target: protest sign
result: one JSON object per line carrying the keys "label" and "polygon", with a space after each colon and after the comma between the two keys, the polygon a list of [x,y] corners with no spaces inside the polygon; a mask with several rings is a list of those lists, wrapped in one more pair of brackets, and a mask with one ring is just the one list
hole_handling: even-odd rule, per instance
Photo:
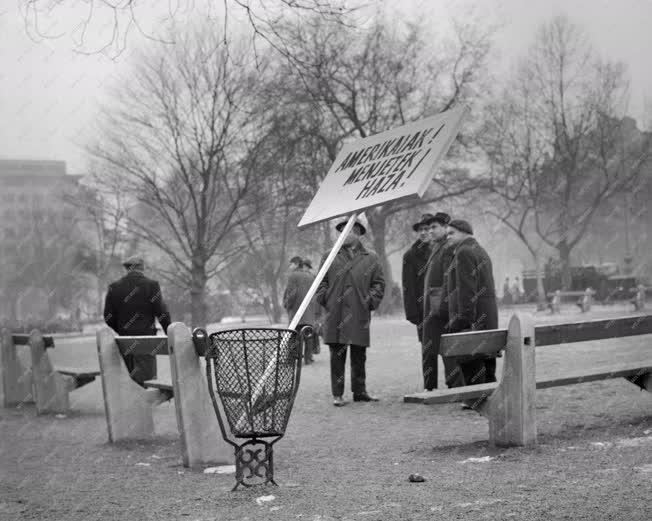
{"label": "protest sign", "polygon": [[460,107],[365,138],[344,145],[323,181],[299,223],[299,228],[333,218],[406,197],[422,196],[432,179],[436,166],[446,153],[458,133],[463,118],[467,111],[466,107]]}

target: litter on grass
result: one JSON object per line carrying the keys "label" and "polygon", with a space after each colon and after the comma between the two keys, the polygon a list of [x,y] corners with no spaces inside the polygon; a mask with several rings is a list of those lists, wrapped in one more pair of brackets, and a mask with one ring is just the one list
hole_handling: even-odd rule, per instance
{"label": "litter on grass", "polygon": [[260,505],[266,502],[274,501],[275,497],[274,495],[268,495],[266,496],[262,496],[255,498],[256,503]]}
{"label": "litter on grass", "polygon": [[233,474],[236,470],[235,465],[224,465],[226,466],[209,467],[204,469],[203,474]]}
{"label": "litter on grass", "polygon": [[489,456],[485,456],[483,457],[476,457],[478,458],[471,457],[464,460],[460,463],[481,463],[488,462],[496,458]]}

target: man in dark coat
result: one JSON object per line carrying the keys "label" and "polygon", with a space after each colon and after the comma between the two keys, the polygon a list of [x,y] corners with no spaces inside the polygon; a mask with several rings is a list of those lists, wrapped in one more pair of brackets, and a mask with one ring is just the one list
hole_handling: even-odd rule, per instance
{"label": "man in dark coat", "polygon": [[[377,309],[384,295],[385,284],[383,271],[377,256],[364,248],[359,239],[367,230],[361,221],[357,220],[354,226],[317,289],[317,302],[325,308],[324,324],[323,329],[324,341],[330,347],[331,385],[335,406],[345,405],[343,398],[347,345],[351,348],[351,387],[354,401],[378,401],[368,394],[366,388],[366,349],[370,343],[370,328],[371,311]],[[338,224],[336,228],[340,232],[347,221]],[[322,258],[323,265],[327,255]]]}
{"label": "man in dark coat", "polygon": [[[147,278],[144,274],[144,260],[139,257],[133,257],[126,260],[123,265],[127,270],[127,274],[117,281],[110,284],[105,300],[104,317],[106,324],[110,327],[120,336],[156,335],[155,317],[166,333],[170,322],[170,316],[162,296],[160,286],[157,281]],[[156,357],[152,355],[137,355],[123,354],[123,358],[133,380],[142,386],[145,381],[156,378]]]}
{"label": "man in dark coat", "polygon": [[[288,276],[288,282],[283,297],[283,305],[288,314],[288,319],[291,321],[294,317],[310,288],[315,277],[303,269],[303,258],[296,256],[290,260],[291,271]],[[314,328],[316,321],[316,303],[313,297],[297,324],[297,331],[300,331],[304,326],[308,325]],[[307,365],[313,362],[314,345],[314,340],[310,339],[304,345],[304,363]]]}
{"label": "man in dark coat", "polygon": [[402,272],[403,300],[406,319],[417,327],[418,340],[422,342],[423,322],[423,292],[426,267],[431,250],[429,225],[434,222],[434,216],[428,213],[423,215],[419,221],[413,225],[413,230],[418,233],[418,238],[406,252],[403,256]]}
{"label": "man in dark coat", "polygon": [[[424,382],[424,388],[428,391],[438,388],[438,358],[440,347],[441,336],[445,331],[446,324],[448,320],[448,307],[442,296],[444,294],[445,274],[452,260],[452,247],[447,241],[447,225],[451,220],[449,214],[438,212],[429,228],[431,239],[432,251],[427,262],[423,288],[424,322],[424,332],[422,344],[422,355]],[[455,370],[457,366],[454,360],[444,357],[444,362],[446,381],[449,387],[454,386],[453,380],[459,372]]]}
{"label": "man in dark coat", "polygon": [[[448,333],[471,331],[498,329],[498,312],[491,260],[486,252],[475,240],[470,224],[463,220],[454,220],[449,223],[448,239],[454,246],[454,255],[446,280],[446,287],[448,299]],[[470,385],[495,382],[496,358],[471,357],[458,360],[462,378],[462,385]]]}

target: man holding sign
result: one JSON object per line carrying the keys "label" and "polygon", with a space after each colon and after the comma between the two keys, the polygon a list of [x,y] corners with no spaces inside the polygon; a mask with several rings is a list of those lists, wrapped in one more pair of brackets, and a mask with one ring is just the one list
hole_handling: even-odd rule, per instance
{"label": "man holding sign", "polygon": [[[370,312],[377,307],[384,294],[384,279],[382,269],[375,254],[367,252],[358,240],[366,231],[366,227],[354,217],[365,209],[401,199],[421,197],[431,183],[434,171],[455,139],[467,110],[463,105],[444,112],[383,132],[344,144],[299,223],[300,228],[339,217],[348,216],[346,223],[337,224],[341,234],[329,254],[323,258],[320,270],[290,325],[290,329],[295,327],[313,295],[317,292],[317,301],[327,309],[323,340],[331,346],[332,389],[335,405],[343,405],[344,375],[347,345],[351,345],[354,401],[372,401],[365,388],[365,374],[366,348],[369,344],[369,330]],[[255,388],[254,396],[260,394],[266,380],[272,373],[272,363]]]}
{"label": "man holding sign", "polygon": [[[366,250],[359,239],[366,233],[366,228],[360,219],[357,219],[350,234],[345,238],[343,244],[326,273],[317,290],[317,302],[325,308],[323,331],[324,342],[329,345],[331,360],[331,387],[335,406],[341,406],[346,403],[343,398],[347,346],[350,346],[351,358],[351,388],[354,401],[378,401],[368,394],[366,388],[366,350],[370,343],[369,329],[372,310],[376,309],[384,296],[385,284],[383,271],[376,255]],[[340,233],[347,221],[343,221],[335,227]],[[321,264],[327,259],[325,254]]]}

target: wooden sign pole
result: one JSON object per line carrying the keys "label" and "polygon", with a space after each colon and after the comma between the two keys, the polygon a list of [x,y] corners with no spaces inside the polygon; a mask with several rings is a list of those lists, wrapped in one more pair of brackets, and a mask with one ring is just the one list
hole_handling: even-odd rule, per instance
{"label": "wooden sign pole", "polygon": [[[353,212],[319,271],[301,304],[291,321],[287,329],[295,329],[299,321],[316,292],[318,287],[331,265],[349,233],[350,233],[355,223],[358,214]],[[255,404],[258,399],[267,380],[275,370],[277,359],[276,353],[267,366],[261,378],[257,383],[251,398],[251,405]],[[238,422],[240,426],[246,419],[246,413],[243,413]],[[289,335],[284,335],[283,342],[289,342]]]}

